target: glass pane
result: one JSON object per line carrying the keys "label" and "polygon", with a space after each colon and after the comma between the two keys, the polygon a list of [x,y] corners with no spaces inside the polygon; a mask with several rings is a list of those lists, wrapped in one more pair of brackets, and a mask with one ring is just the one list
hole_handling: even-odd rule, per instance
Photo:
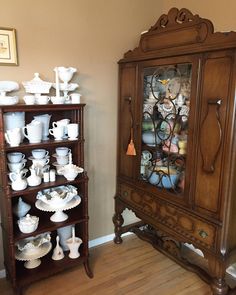
{"label": "glass pane", "polygon": [[159,188],[170,190],[176,194],[183,192],[185,183],[185,167],[187,146],[188,126],[188,120],[190,104],[191,76],[192,64],[181,64],[166,66],[161,66],[154,68],[148,68],[144,70],[144,86],[142,130],[142,147],[140,171],[142,179]]}

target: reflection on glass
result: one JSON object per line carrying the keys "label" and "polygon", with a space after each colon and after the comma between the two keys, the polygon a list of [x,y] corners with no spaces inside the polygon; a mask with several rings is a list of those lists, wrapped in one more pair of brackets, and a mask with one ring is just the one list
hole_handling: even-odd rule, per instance
{"label": "reflection on glass", "polygon": [[148,68],[144,70],[144,88],[143,112],[142,129],[142,147],[140,171],[141,177],[146,181],[159,188],[171,190],[172,192],[179,193],[183,192],[185,181],[185,166],[187,146],[188,122],[190,103],[191,77],[191,72],[192,68],[191,64],[180,64],[172,66],[161,66],[154,68]]}

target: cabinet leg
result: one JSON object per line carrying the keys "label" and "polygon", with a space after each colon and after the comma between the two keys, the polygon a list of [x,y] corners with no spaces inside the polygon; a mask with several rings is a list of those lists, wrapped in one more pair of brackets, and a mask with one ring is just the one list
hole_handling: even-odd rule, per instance
{"label": "cabinet leg", "polygon": [[122,231],[122,226],[124,222],[124,220],[122,215],[123,209],[124,211],[124,207],[116,198],[115,201],[115,213],[113,217],[113,221],[115,228],[114,227],[115,235],[114,242],[117,244],[121,244],[123,241],[121,237]]}
{"label": "cabinet leg", "polygon": [[224,279],[213,279],[212,283],[211,284],[211,288],[214,295],[224,295],[228,294],[228,285],[226,284]]}
{"label": "cabinet leg", "polygon": [[208,259],[209,271],[212,277],[211,288],[214,295],[224,295],[228,294],[229,287],[228,286],[225,281],[226,266],[225,262],[217,259],[218,258],[212,257],[208,257]]}
{"label": "cabinet leg", "polygon": [[23,288],[19,287],[15,287],[14,290],[14,294],[17,295],[23,295]]}
{"label": "cabinet leg", "polygon": [[90,260],[86,259],[83,264],[84,264],[84,266],[86,273],[87,274],[89,278],[93,278],[93,273],[91,269],[89,263],[89,261]]}

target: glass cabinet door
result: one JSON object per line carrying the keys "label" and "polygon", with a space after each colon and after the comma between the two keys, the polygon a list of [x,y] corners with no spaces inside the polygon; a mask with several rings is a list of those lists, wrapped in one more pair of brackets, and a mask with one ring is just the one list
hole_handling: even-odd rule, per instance
{"label": "glass cabinet door", "polygon": [[179,63],[181,64],[145,68],[143,74],[143,103],[142,126],[142,141],[140,165],[140,175],[143,180],[160,189],[170,191],[175,194],[179,194],[183,193],[185,185],[185,169],[188,138],[188,119],[191,100],[190,96],[191,90],[192,63]]}

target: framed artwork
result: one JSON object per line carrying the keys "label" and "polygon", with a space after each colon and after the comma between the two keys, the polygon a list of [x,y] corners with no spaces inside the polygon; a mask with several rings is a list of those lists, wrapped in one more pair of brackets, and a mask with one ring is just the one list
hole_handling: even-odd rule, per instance
{"label": "framed artwork", "polygon": [[16,33],[15,29],[11,28],[0,28],[0,65],[18,65],[17,57],[16,38]]}

